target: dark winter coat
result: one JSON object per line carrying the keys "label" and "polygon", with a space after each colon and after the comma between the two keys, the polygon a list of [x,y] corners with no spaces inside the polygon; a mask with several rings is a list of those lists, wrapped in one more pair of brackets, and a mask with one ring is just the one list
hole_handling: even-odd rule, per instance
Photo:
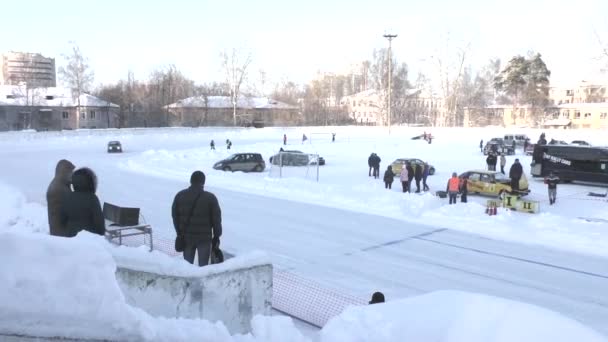
{"label": "dark winter coat", "polygon": [[415,168],[415,178],[418,182],[419,181],[422,179],[423,173],[423,169],[421,165],[419,164],[417,164]]}
{"label": "dark winter coat", "polygon": [[373,154],[369,156],[368,159],[368,165],[369,167],[373,167],[374,156]]}
{"label": "dark winter coat", "polygon": [[428,164],[425,164],[424,168],[423,169],[423,173],[422,175],[423,179],[427,179],[428,176],[430,172],[430,168]]}
{"label": "dark winter coat", "polygon": [[46,195],[47,202],[48,218],[50,234],[56,236],[67,236],[67,231],[64,224],[61,223],[61,206],[63,198],[65,195],[72,192],[70,186],[72,174],[75,167],[69,160],[61,160],[56,164],[55,176],[49,185]]}
{"label": "dark winter coat", "polygon": [[[178,192],[174,199],[172,207],[172,217],[175,230],[177,234],[183,234],[186,244],[195,244],[201,241],[209,240],[213,237],[218,239],[222,234],[222,228],[221,211],[218,200],[215,195],[209,192],[205,191],[203,187],[199,185],[193,185],[188,188]],[[187,225],[189,215],[192,210],[192,214],[189,225]],[[194,201],[200,193],[200,195],[193,210]]]}
{"label": "dark winter coat", "polygon": [[391,166],[388,166],[387,170],[385,171],[383,179],[385,183],[393,183],[395,175],[394,174]]}
{"label": "dark winter coat", "polygon": [[560,181],[559,177],[555,176],[550,176],[546,178],[545,178],[544,182],[548,185],[548,189],[556,189],[557,185]]}
{"label": "dark winter coat", "polygon": [[488,157],[486,159],[486,163],[489,165],[494,165],[494,167],[497,163],[497,157],[494,155],[488,155]]}
{"label": "dark winter coat", "polygon": [[63,198],[61,210],[61,221],[66,227],[68,237],[76,236],[80,231],[84,230],[101,235],[105,235],[105,223],[103,214],[99,199],[95,194],[97,184],[96,175],[91,169],[86,168],[82,168],[75,171],[72,177],[72,185],[75,191],[66,194]]}
{"label": "dark winter coat", "polygon": [[464,195],[467,195],[468,193],[468,179],[466,178],[462,178],[460,182],[460,193]]}
{"label": "dark winter coat", "polygon": [[408,172],[408,180],[410,181],[414,179],[415,175],[415,173],[413,167],[408,163],[406,167],[406,168]]}
{"label": "dark winter coat", "polygon": [[519,180],[521,177],[523,173],[523,169],[521,164],[519,162],[515,162],[511,167],[509,173],[509,177],[513,180]]}
{"label": "dark winter coat", "polygon": [[371,166],[375,168],[379,168],[380,167],[381,159],[378,155],[374,154],[371,158]]}

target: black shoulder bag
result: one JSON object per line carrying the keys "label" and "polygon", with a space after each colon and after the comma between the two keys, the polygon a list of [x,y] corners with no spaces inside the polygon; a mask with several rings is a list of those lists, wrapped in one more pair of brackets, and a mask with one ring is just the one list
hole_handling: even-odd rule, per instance
{"label": "black shoulder bag", "polygon": [[[184,227],[180,227],[180,231],[177,235],[175,240],[175,244],[174,249],[175,247],[176,252],[183,252],[185,247],[184,231]],[[197,202],[201,195],[200,191],[199,193],[195,199],[193,204],[190,210],[189,215],[186,221],[185,226],[185,227],[189,226],[193,213],[195,207]]]}

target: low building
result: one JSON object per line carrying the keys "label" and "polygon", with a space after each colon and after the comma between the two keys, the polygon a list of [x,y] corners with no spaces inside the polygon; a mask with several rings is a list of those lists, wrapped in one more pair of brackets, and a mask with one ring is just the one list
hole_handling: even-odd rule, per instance
{"label": "low building", "polygon": [[[184,126],[233,126],[233,104],[231,98],[227,96],[198,96],[184,99],[168,105],[163,108],[172,114],[172,124]],[[252,97],[240,96],[236,107],[237,113],[237,125],[242,126],[258,125],[263,126],[284,126],[297,125],[301,123],[302,119],[299,107],[291,105],[264,97]]]}
{"label": "low building", "polygon": [[70,89],[54,87],[44,88],[31,88],[23,86],[6,86],[0,86],[0,131],[32,129],[40,131],[87,128],[107,128],[116,127],[119,106],[86,93],[75,97]]}
{"label": "low building", "polygon": [[474,107],[468,107],[464,109],[464,127],[501,126],[506,127],[536,127],[547,114],[545,113],[554,111],[554,107],[539,108],[528,105],[490,105],[482,108]]}
{"label": "low building", "polygon": [[[427,93],[418,89],[409,89],[406,94],[392,100],[393,104],[391,112],[391,124],[420,124],[431,125],[443,111],[443,103],[439,97]],[[371,89],[348,96],[343,97],[339,103],[346,108],[350,118],[358,124],[367,125],[384,125],[388,123],[387,117],[387,96],[386,91],[380,91]]]}
{"label": "low building", "polygon": [[608,102],[604,102],[600,103],[571,103],[559,105],[557,110],[552,115],[548,116],[546,121],[542,124],[549,128],[552,124],[559,123],[556,127],[573,128],[583,128],[604,129],[608,128]]}

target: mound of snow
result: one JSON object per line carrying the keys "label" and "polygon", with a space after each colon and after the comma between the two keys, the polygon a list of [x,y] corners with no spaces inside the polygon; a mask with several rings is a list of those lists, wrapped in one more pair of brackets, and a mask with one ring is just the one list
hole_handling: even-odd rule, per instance
{"label": "mound of snow", "polygon": [[28,202],[23,194],[19,190],[0,182],[0,228],[7,230],[37,232],[44,232],[48,233],[49,229],[48,227],[47,212],[46,208],[39,204]]}
{"label": "mound of snow", "polygon": [[330,320],[321,332],[321,342],[344,341],[378,341],[403,341],[484,342],[504,342],[575,341],[598,342],[607,340],[596,332],[575,321],[569,319],[549,310],[523,303],[485,295],[456,291],[438,291],[424,295],[361,307],[350,307],[340,315]]}

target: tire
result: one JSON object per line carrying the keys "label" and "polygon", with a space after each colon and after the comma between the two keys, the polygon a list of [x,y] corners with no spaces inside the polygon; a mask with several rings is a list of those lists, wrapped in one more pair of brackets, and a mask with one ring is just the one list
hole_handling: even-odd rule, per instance
{"label": "tire", "polygon": [[429,171],[429,175],[434,175],[435,173],[435,168],[430,168]]}
{"label": "tire", "polygon": [[498,195],[498,197],[500,200],[504,200],[504,198],[507,192],[505,190],[501,190]]}
{"label": "tire", "polygon": [[232,169],[228,166],[224,166],[222,170],[225,171],[232,171]]}
{"label": "tire", "polygon": [[255,172],[262,172],[263,170],[262,166],[258,164],[254,169]]}

